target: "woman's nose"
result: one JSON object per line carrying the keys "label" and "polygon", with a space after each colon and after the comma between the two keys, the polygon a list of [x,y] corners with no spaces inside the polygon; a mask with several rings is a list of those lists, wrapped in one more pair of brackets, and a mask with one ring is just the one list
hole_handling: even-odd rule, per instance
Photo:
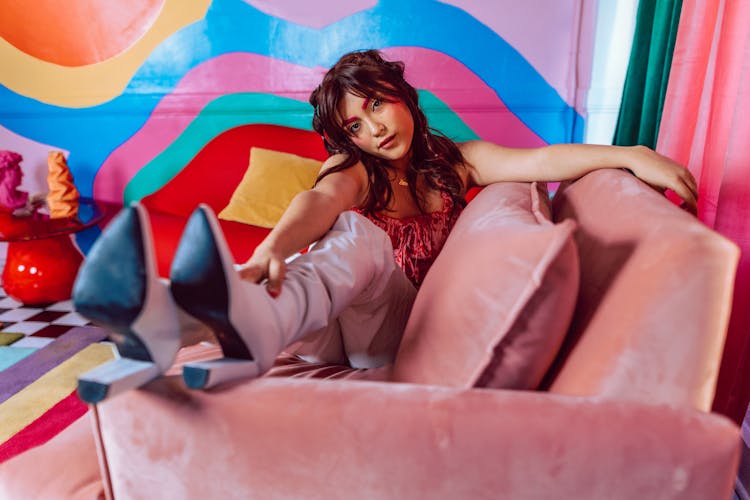
{"label": "woman's nose", "polygon": [[379,136],[383,134],[385,130],[385,127],[383,123],[377,121],[373,121],[370,123],[371,133],[375,136]]}

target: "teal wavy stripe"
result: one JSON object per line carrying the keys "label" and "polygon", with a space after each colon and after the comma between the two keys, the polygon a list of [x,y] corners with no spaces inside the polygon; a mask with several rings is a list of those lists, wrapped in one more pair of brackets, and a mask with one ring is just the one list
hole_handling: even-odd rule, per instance
{"label": "teal wavy stripe", "polygon": [[[269,94],[253,93],[243,93],[223,96],[209,103],[197,117],[169,147],[142,168],[127,185],[124,194],[124,200],[126,204],[140,199],[160,189],[180,172],[208,142],[223,132],[238,126],[248,124],[266,124],[286,126],[309,130],[312,116],[310,106],[306,103]],[[428,119],[433,126],[458,142],[479,138],[450,108],[432,93],[420,90],[420,103],[427,111]]]}

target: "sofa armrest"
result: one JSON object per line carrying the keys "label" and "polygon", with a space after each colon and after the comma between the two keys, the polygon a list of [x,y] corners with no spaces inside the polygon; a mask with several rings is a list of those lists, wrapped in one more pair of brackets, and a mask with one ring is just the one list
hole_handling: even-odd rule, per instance
{"label": "sofa armrest", "polygon": [[571,218],[579,224],[576,236],[581,271],[580,290],[572,324],[556,366],[557,373],[548,387],[551,392],[573,395],[596,395],[654,403],[663,403],[709,410],[712,402],[731,308],[734,277],[739,257],[738,247],[665,198],[635,177],[620,170],[597,170],[576,181],[555,196],[553,208],[556,221]]}
{"label": "sofa armrest", "polygon": [[669,498],[728,499],[737,467],[739,452],[739,429],[723,417],[687,409],[536,393],[477,389],[468,390],[390,383],[263,378],[210,393],[189,392],[175,378],[162,378],[143,390],[133,391],[98,406],[98,422],[115,498],[147,498],[156,496],[174,498],[472,498]]}

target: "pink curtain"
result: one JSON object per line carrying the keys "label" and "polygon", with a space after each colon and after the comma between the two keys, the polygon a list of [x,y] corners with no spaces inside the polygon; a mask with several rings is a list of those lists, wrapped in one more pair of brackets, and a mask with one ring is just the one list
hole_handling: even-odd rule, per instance
{"label": "pink curtain", "polygon": [[739,245],[742,253],[735,285],[734,301],[714,405],[715,410],[740,423],[750,400],[750,28],[750,0],[684,0],[657,147],[659,151],[689,167],[699,182],[699,216],[702,221]]}

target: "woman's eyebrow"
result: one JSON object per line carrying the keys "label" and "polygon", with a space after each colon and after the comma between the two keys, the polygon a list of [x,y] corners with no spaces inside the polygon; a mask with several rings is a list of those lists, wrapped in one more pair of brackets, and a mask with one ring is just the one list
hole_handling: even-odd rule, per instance
{"label": "woman's eyebrow", "polygon": [[[364,110],[367,109],[371,99],[370,97],[365,97],[361,108]],[[357,120],[357,118],[353,117],[347,119],[343,122],[341,126],[345,127],[349,124]]]}

